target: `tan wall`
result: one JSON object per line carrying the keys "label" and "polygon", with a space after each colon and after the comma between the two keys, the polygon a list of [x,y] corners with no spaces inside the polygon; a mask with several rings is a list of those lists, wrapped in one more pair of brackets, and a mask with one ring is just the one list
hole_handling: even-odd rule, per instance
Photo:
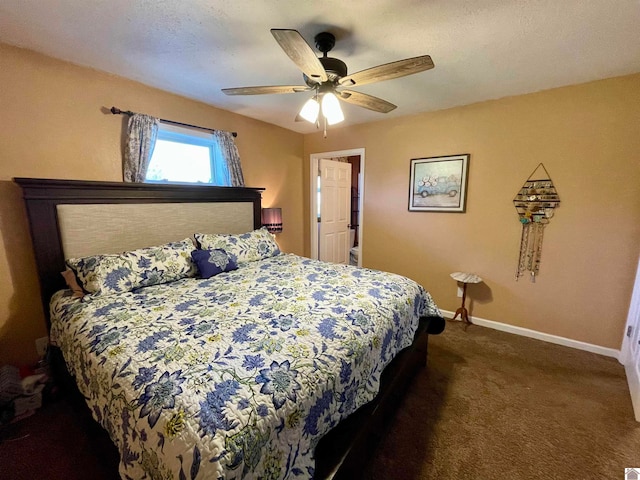
{"label": "tan wall", "polygon": [[[454,281],[448,275],[455,271],[472,271],[485,278],[485,284],[469,288],[471,315],[612,348],[620,348],[640,246],[640,75],[632,75],[441,111],[329,131],[325,140],[321,134],[305,135],[305,210],[308,210],[309,154],[362,147],[366,148],[363,255],[364,266],[396,272],[417,280],[431,291],[439,307],[453,312],[460,304]],[[546,229],[540,274],[535,284],[526,279],[514,281],[521,229],[512,201],[521,186],[540,162],[544,163],[563,201]],[[470,153],[467,212],[462,214],[407,211],[410,158]],[[309,221],[305,213],[305,244],[308,252]]]}
{"label": "tan wall", "polygon": [[[365,266],[394,271],[416,279],[431,291],[441,308],[453,311],[459,304],[449,273],[459,270],[473,271],[485,278],[486,284],[470,290],[472,315],[613,348],[619,348],[637,262],[640,227],[640,74],[349,128],[331,129],[326,140],[319,134],[305,136],[116,77],[0,44],[0,331],[0,363],[27,363],[35,359],[34,339],[46,334],[21,190],[10,180],[17,176],[121,181],[121,147],[125,118],[105,113],[104,107],[116,106],[174,120],[239,132],[237,140],[248,185],[265,187],[264,206],[282,206],[286,230],[277,238],[284,251],[309,254],[308,187],[310,153],[365,147],[366,151],[363,258]],[[538,162],[545,162],[563,202],[546,231],[540,276],[535,285],[526,280],[513,281],[521,231],[511,200]],[[409,159],[458,153],[471,153],[466,214],[407,212]]]}
{"label": "tan wall", "polygon": [[121,164],[122,133],[127,118],[104,112],[112,106],[188,123],[238,132],[237,141],[247,186],[265,187],[263,205],[283,207],[285,230],[277,238],[284,251],[303,254],[302,212],[298,206],[302,203],[302,135],[117,77],[56,60],[28,51],[0,44],[0,341],[0,363],[26,364],[36,358],[34,339],[46,335],[46,331],[27,222],[20,189],[12,181],[12,177],[33,177],[114,181],[122,181]]}

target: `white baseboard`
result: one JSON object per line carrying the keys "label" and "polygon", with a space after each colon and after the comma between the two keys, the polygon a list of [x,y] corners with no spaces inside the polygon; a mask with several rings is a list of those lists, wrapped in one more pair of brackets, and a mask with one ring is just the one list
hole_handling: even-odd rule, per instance
{"label": "white baseboard", "polygon": [[[476,317],[469,317],[469,320],[474,324],[485,327],[510,333],[540,340],[547,342],[561,345],[619,359],[620,354],[620,350],[604,347],[550,334],[489,320]],[[440,309],[445,318],[453,319],[454,312],[444,310]]]}

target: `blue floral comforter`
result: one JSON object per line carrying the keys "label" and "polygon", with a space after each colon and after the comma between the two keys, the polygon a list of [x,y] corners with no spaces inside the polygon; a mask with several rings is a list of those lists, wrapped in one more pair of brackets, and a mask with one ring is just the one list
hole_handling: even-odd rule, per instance
{"label": "blue floral comforter", "polygon": [[52,342],[59,347],[95,418],[109,433],[121,453],[120,473],[123,479],[170,479],[313,478],[315,446],[321,437],[346,416],[374,398],[378,390],[381,371],[399,351],[411,344],[420,316],[441,315],[428,293],[413,281],[395,274],[320,262],[289,254],[252,262],[206,280],[189,278],[111,296],[86,296],[80,301],[61,291],[52,298]]}

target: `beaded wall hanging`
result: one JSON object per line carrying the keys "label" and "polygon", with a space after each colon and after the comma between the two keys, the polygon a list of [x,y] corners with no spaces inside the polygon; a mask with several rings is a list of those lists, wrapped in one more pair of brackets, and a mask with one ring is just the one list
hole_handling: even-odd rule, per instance
{"label": "beaded wall hanging", "polygon": [[522,225],[522,230],[519,259],[516,274],[516,280],[523,276],[526,271],[530,272],[530,279],[534,283],[540,267],[542,243],[545,228],[554,214],[554,209],[559,206],[560,200],[552,181],[544,165],[540,163],[525,182],[513,201]]}

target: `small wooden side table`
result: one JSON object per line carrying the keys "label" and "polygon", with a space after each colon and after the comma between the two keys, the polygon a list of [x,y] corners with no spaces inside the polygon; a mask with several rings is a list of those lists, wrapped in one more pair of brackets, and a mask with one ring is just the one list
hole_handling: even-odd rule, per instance
{"label": "small wooden side table", "polygon": [[467,310],[465,306],[466,294],[466,289],[468,284],[473,283],[473,284],[482,282],[482,278],[477,275],[471,273],[459,272],[455,272],[450,274],[453,279],[462,284],[463,293],[462,298],[462,305],[456,311],[453,320],[455,320],[460,315],[462,321],[463,321],[467,324],[471,324],[469,319]]}

